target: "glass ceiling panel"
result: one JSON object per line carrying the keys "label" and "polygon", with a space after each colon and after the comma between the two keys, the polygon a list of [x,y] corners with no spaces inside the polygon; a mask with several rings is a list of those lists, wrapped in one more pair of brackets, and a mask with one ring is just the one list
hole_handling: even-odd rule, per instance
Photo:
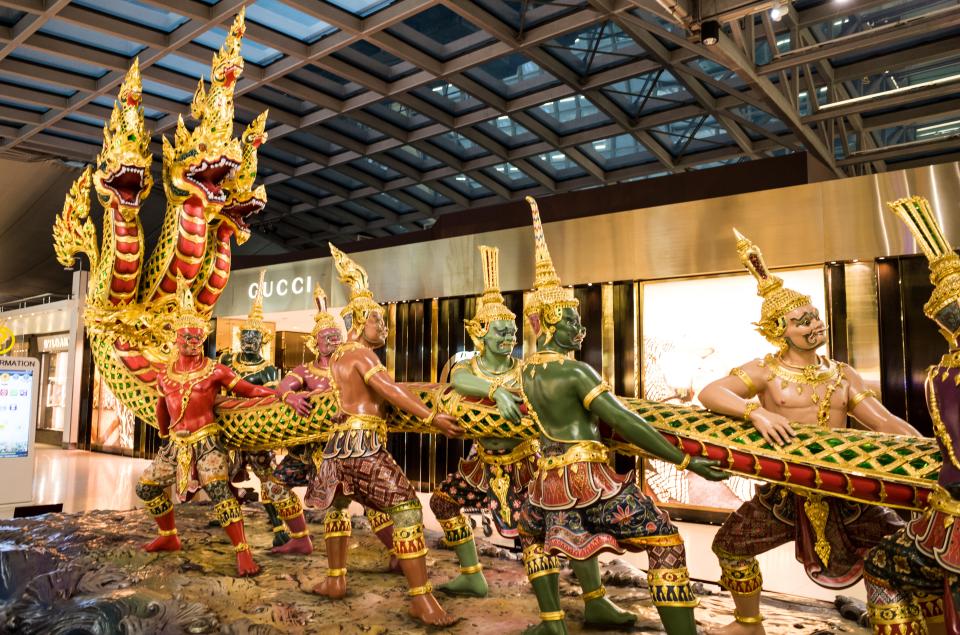
{"label": "glass ceiling panel", "polygon": [[389,150],[387,154],[412,166],[422,171],[434,169],[443,166],[442,162],[417,148],[409,145],[403,145],[403,146]]}
{"label": "glass ceiling panel", "polygon": [[143,93],[150,94],[183,103],[190,103],[193,98],[193,93],[186,91],[149,79],[143,78],[142,83]]}
{"label": "glass ceiling panel", "polygon": [[874,139],[882,146],[918,141],[925,141],[948,136],[957,135],[960,131],[960,117],[955,113],[933,121],[885,128],[872,132]]}
{"label": "glass ceiling panel", "polygon": [[283,34],[297,39],[305,43],[313,43],[325,35],[337,31],[335,27],[320,20],[313,16],[289,6],[277,0],[258,0],[247,7],[246,12],[247,19]]}
{"label": "glass ceiling panel", "polygon": [[588,75],[601,70],[621,65],[639,57],[646,52],[614,23],[608,22],[596,24],[581,32],[563,35],[547,42],[543,47],[569,67],[582,75]]}
{"label": "glass ceiling panel", "polygon": [[14,26],[20,19],[27,14],[24,12],[7,8],[0,8],[0,26],[9,27]]}
{"label": "glass ceiling panel", "polygon": [[353,201],[342,201],[339,205],[351,213],[368,221],[377,220],[381,219],[381,216],[361,205]]}
{"label": "glass ceiling panel", "polygon": [[872,7],[858,7],[856,3],[851,3],[846,9],[850,15],[835,17],[809,27],[818,41],[835,39],[882,26],[895,23],[901,20],[916,17],[949,7],[954,7],[958,4],[953,0],[891,0]]}
{"label": "glass ceiling panel", "polygon": [[651,129],[652,133],[674,157],[720,147],[727,147],[733,143],[727,132],[711,115],[694,117],[662,125]]}
{"label": "glass ceiling panel", "polygon": [[695,100],[682,84],[666,69],[647,73],[603,87],[602,92],[614,100],[628,115],[635,117],[665,110],[681,105],[692,104]]}
{"label": "glass ceiling panel", "polygon": [[255,99],[273,108],[278,108],[282,110],[302,116],[314,111],[318,108],[316,105],[272,88],[268,86],[262,86],[249,93]]}
{"label": "glass ceiling panel", "polygon": [[472,199],[482,198],[493,194],[490,190],[472,178],[464,174],[459,174],[453,177],[449,177],[442,179],[443,183]]}
{"label": "glass ceiling panel", "polygon": [[433,123],[433,120],[404,104],[393,100],[385,100],[372,105],[364,110],[368,112],[388,121],[409,131],[417,129]]}
{"label": "glass ceiling panel", "polygon": [[526,0],[476,0],[476,3],[505,23],[509,25],[518,31],[525,30],[574,12],[579,8],[587,5],[586,0],[565,0],[554,2],[538,2]]}
{"label": "glass ceiling panel", "polygon": [[342,115],[325,121],[323,125],[327,126],[358,141],[365,143],[371,143],[386,138],[386,135],[380,131],[349,117]]}
{"label": "glass ceiling panel", "polygon": [[318,136],[302,131],[296,131],[287,135],[286,138],[298,144],[316,152],[327,155],[333,155],[343,151],[342,147],[326,140],[322,137]]}
{"label": "glass ceiling panel", "polygon": [[745,82],[734,72],[712,61],[704,58],[697,58],[686,63],[687,65],[696,70],[701,71],[716,80],[733,89],[738,91],[746,87]]}
{"label": "glass ceiling panel", "polygon": [[459,15],[442,5],[437,5],[431,8],[403,21],[404,25],[409,26],[422,36],[430,39],[442,45],[447,45],[474,34],[481,30]]}
{"label": "glass ceiling panel", "polygon": [[685,29],[679,23],[661,16],[653,12],[638,8],[631,9],[632,14],[643,19],[652,25],[659,27],[676,35],[687,37]]}
{"label": "glass ceiling panel", "polygon": [[[281,52],[273,48],[260,43],[248,36],[243,39],[241,54],[245,61],[261,66],[265,66],[284,57]],[[196,37],[193,41],[215,51],[219,50],[226,38],[227,32],[223,27],[214,27]]]}
{"label": "glass ceiling panel", "polygon": [[392,224],[394,225],[389,225],[384,228],[395,235],[408,233],[410,230],[406,227],[402,225],[398,224]]}
{"label": "glass ceiling panel", "polygon": [[288,74],[290,78],[305,85],[340,99],[346,99],[366,90],[356,83],[329,72],[313,64],[308,64]]}
{"label": "glass ceiling panel", "polygon": [[558,134],[566,134],[611,123],[611,119],[604,114],[588,99],[580,94],[545,103],[527,112],[545,124]]}
{"label": "glass ceiling panel", "polygon": [[35,63],[62,71],[72,72],[86,77],[98,79],[107,74],[107,69],[83,62],[74,57],[60,56],[21,46],[9,53],[8,58]]}
{"label": "glass ceiling panel", "polygon": [[511,98],[532,92],[550,85],[560,84],[558,80],[535,63],[519,53],[513,53],[490,61],[466,71],[468,76],[493,90],[502,97]]}
{"label": "glass ceiling panel", "polygon": [[72,113],[65,116],[66,119],[98,127],[102,127],[105,123],[103,119],[83,114],[84,113]]}
{"label": "glass ceiling panel", "polygon": [[368,157],[363,157],[348,164],[371,175],[379,179],[386,181],[392,180],[403,176],[398,172],[387,166],[375,160]]}
{"label": "glass ceiling panel", "polygon": [[181,25],[188,21],[188,17],[136,0],[72,0],[72,4],[95,10],[108,15],[117,17],[135,24],[144,26],[167,33],[171,32]]}
{"label": "glass ceiling panel", "polygon": [[700,170],[707,169],[729,165],[733,165],[739,163],[744,162],[745,157],[738,157],[729,159],[712,161],[695,165],[693,167],[694,170]]}
{"label": "glass ceiling panel", "polygon": [[27,111],[39,113],[44,113],[49,112],[50,108],[35,104],[28,103],[6,98],[0,92],[0,105],[6,106]]}
{"label": "glass ceiling panel", "polygon": [[871,95],[957,75],[960,75],[960,59],[955,58],[919,65],[909,68],[892,71],[883,71],[879,73],[868,75],[856,80],[844,82],[852,97]]}
{"label": "glass ceiling panel", "polygon": [[788,132],[789,128],[779,119],[749,104],[745,104],[731,109],[731,111],[742,119],[752,124],[769,132],[777,134]]}
{"label": "glass ceiling panel", "polygon": [[483,122],[476,128],[511,149],[527,145],[536,141],[538,137],[507,115],[498,116],[500,117]]}
{"label": "glass ceiling panel", "polygon": [[557,151],[552,151],[531,157],[532,162],[557,181],[561,181],[584,176],[588,173],[578,164],[569,158],[565,153]]}
{"label": "glass ceiling panel", "polygon": [[[30,78],[26,78],[11,73],[0,71],[0,81],[9,84],[17,86],[61,96],[68,97],[72,96],[78,92],[77,90],[59,85]],[[3,85],[0,85],[1,90]]]}
{"label": "glass ceiling panel", "polygon": [[108,37],[98,31],[70,23],[58,18],[51,18],[40,28],[39,32],[65,40],[128,57],[133,57],[147,47],[145,45],[134,42],[112,35]]}
{"label": "glass ceiling panel", "polygon": [[198,79],[201,78],[207,79],[210,71],[210,65],[173,53],[169,53],[162,58],[156,61],[155,65],[162,68]]}
{"label": "glass ceiling panel", "polygon": [[452,201],[429,186],[422,184],[417,184],[411,187],[405,188],[406,192],[428,204],[435,207],[452,204]]}
{"label": "glass ceiling panel", "polygon": [[350,190],[355,190],[366,186],[364,183],[329,167],[315,174],[320,177],[328,180],[334,183]]}
{"label": "glass ceiling panel", "polygon": [[260,156],[268,157],[292,166],[299,167],[306,164],[307,160],[302,157],[280,149],[274,146],[262,145],[258,151]]}
{"label": "glass ceiling panel", "polygon": [[399,199],[387,193],[379,193],[370,198],[375,201],[383,205],[394,212],[401,214],[409,213],[415,211],[413,207]]}
{"label": "glass ceiling panel", "polygon": [[373,14],[394,3],[397,0],[327,0],[328,2],[360,17],[365,17]]}
{"label": "glass ceiling panel", "polygon": [[343,49],[336,51],[333,56],[381,79],[391,81],[398,79],[415,72],[419,69],[411,63],[405,61],[389,52],[378,47],[364,40],[360,40]]}
{"label": "glass ceiling panel", "polygon": [[[91,99],[92,103],[108,108],[112,109],[115,102],[115,98],[105,95],[101,95]],[[144,106],[143,107],[144,113],[147,118],[155,119],[159,119],[167,115],[167,113]]]}
{"label": "glass ceiling panel", "polygon": [[631,134],[623,134],[608,138],[597,140],[577,147],[607,172],[623,168],[654,162],[657,158]]}
{"label": "glass ceiling panel", "polygon": [[512,163],[507,162],[498,164],[484,169],[483,172],[489,175],[502,184],[515,191],[521,189],[534,186],[538,183]]}
{"label": "glass ceiling panel", "polygon": [[414,93],[425,100],[439,107],[450,114],[459,115],[476,110],[485,106],[485,104],[457,86],[445,80],[436,80],[424,86],[416,89]]}
{"label": "glass ceiling panel", "polygon": [[316,198],[323,198],[330,195],[330,192],[324,189],[302,179],[296,178],[292,178],[284,182],[284,185],[296,190],[299,190]]}
{"label": "glass ceiling panel", "polygon": [[461,159],[470,159],[490,154],[486,149],[456,131],[450,131],[428,139],[429,142],[451,153]]}

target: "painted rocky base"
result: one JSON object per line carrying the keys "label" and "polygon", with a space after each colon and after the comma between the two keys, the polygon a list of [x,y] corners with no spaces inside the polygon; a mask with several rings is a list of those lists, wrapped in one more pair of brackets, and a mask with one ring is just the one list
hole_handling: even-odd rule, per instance
{"label": "painted rocky base", "polygon": [[[185,550],[172,554],[146,554],[139,547],[155,535],[154,526],[140,509],[128,512],[107,511],[0,521],[0,632],[26,635],[68,633],[124,634],[209,633],[266,635],[276,633],[419,633],[426,632],[406,616],[407,600],[402,576],[386,573],[387,554],[361,519],[356,517],[350,555],[350,589],[346,599],[335,604],[307,592],[327,570],[320,540],[317,553],[307,558],[268,555],[270,540],[265,515],[259,504],[246,507],[248,541],[264,571],[254,579],[236,579],[233,552],[220,527],[210,526],[210,506],[192,504],[178,507],[178,525]],[[440,598],[446,609],[463,618],[449,633],[518,633],[537,618],[536,606],[524,577],[521,563],[494,547],[481,545],[491,596],[482,600]],[[869,631],[841,617],[828,603],[797,603],[784,596],[764,595],[767,634],[830,632],[863,635]],[[606,583],[612,599],[641,616],[636,631],[659,632],[661,627],[647,594],[643,573],[620,561],[606,568]],[[728,594],[704,592],[698,616],[702,628],[725,624],[733,608]],[[560,584],[572,633],[590,633],[577,623],[583,616],[579,588],[566,571]],[[435,584],[453,575],[457,568],[452,550],[432,549],[427,559]],[[320,517],[310,518],[314,534],[321,534]],[[440,535],[429,536],[435,545]]]}

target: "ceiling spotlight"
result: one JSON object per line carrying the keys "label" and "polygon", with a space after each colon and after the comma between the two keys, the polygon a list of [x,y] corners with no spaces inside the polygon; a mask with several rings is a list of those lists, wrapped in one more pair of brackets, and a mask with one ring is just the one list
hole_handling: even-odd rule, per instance
{"label": "ceiling spotlight", "polygon": [[770,12],[770,16],[773,21],[778,22],[788,13],[790,4],[788,0],[777,0]]}
{"label": "ceiling spotlight", "polygon": [[720,25],[718,21],[714,20],[708,20],[703,22],[701,26],[700,37],[701,44],[708,46],[713,46],[718,43],[720,30]]}

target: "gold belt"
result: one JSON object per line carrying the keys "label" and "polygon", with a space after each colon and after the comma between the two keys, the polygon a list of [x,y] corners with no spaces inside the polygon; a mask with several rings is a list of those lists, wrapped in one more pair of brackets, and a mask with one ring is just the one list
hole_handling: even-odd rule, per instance
{"label": "gold belt", "polygon": [[508,454],[496,454],[483,448],[482,445],[478,445],[478,457],[484,464],[500,466],[514,464],[538,453],[540,449],[538,439],[528,439],[515,446]]}
{"label": "gold belt", "polygon": [[956,517],[960,517],[960,500],[954,499],[946,490],[939,486],[936,486],[928,499],[929,508]]}
{"label": "gold belt", "polygon": [[384,436],[386,436],[387,426],[385,419],[374,415],[348,414],[346,421],[335,424],[329,429],[329,437],[339,433],[357,430],[374,431],[380,432]]}
{"label": "gold belt", "polygon": [[539,468],[541,472],[553,469],[558,469],[579,463],[607,463],[609,458],[609,450],[602,442],[590,440],[578,442],[572,445],[561,455],[540,457]]}
{"label": "gold belt", "polygon": [[191,433],[185,434],[178,432],[171,434],[170,438],[175,444],[182,447],[194,445],[205,438],[214,435],[221,433],[221,429],[219,425],[215,423],[210,423]]}

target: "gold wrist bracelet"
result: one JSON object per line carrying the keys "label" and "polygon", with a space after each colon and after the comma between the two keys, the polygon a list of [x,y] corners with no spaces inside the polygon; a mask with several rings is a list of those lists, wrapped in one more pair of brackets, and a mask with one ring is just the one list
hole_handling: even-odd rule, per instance
{"label": "gold wrist bracelet", "polygon": [[751,401],[746,405],[743,416],[744,421],[751,422],[751,415],[753,412],[761,407],[760,403],[755,401]]}
{"label": "gold wrist bracelet", "polygon": [[439,412],[435,410],[431,410],[430,414],[424,419],[423,420],[424,424],[428,425],[432,424],[436,417],[438,413]]}
{"label": "gold wrist bracelet", "polygon": [[502,382],[498,380],[492,380],[490,387],[488,391],[487,398],[491,401],[495,401],[494,395],[499,388],[502,387]]}
{"label": "gold wrist bracelet", "polygon": [[685,454],[685,455],[681,462],[675,466],[678,471],[683,471],[687,469],[689,465],[693,458],[691,454]]}

